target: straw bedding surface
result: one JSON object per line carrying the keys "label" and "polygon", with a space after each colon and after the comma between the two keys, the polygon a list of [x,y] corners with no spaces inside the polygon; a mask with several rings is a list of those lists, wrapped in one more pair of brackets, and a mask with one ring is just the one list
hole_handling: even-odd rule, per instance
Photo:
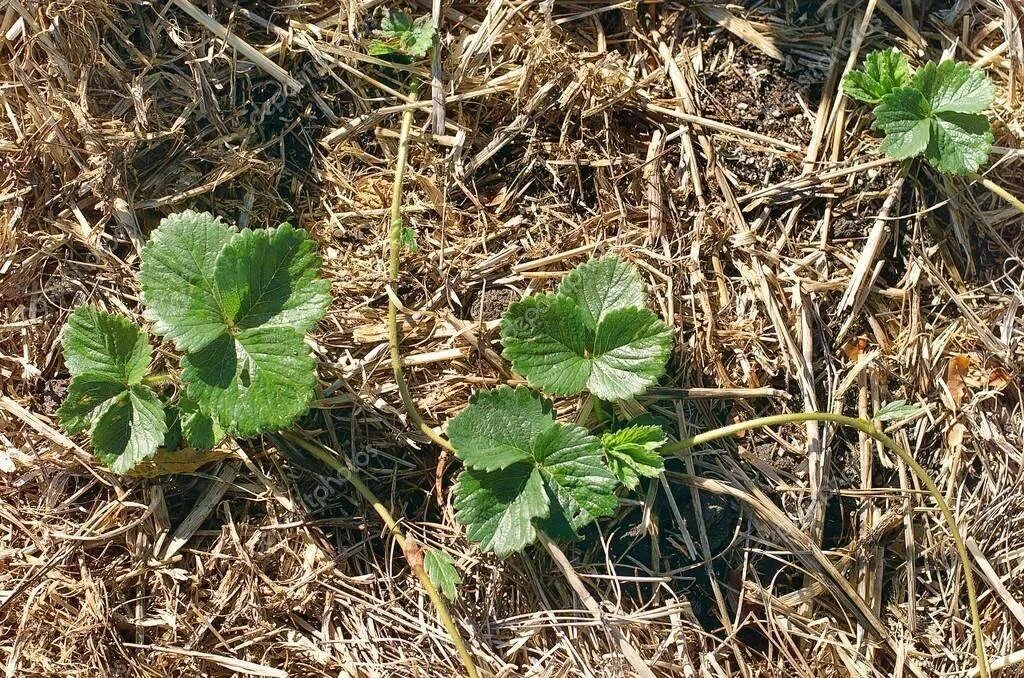
{"label": "straw bedding surface", "polygon": [[[414,397],[432,425],[443,426],[477,388],[518,379],[500,359],[495,324],[510,301],[551,287],[564,272],[593,254],[615,252],[639,265],[651,289],[650,303],[677,331],[669,377],[642,402],[676,424],[679,435],[760,414],[819,409],[871,416],[883,403],[904,399],[919,409],[889,429],[929,470],[954,508],[975,562],[988,652],[1004,675],[1017,675],[1024,621],[1021,371],[1024,310],[1022,216],[977,185],[880,159],[867,110],[838,97],[842,73],[871,49],[897,46],[919,64],[948,54],[985,67],[998,86],[990,178],[1018,196],[1024,193],[1019,147],[1024,136],[1024,12],[1015,0],[724,3],[543,1],[403,5],[415,14],[439,12],[441,54],[432,83],[430,63],[410,69],[425,85],[416,102],[363,48],[382,11],[382,2],[133,2],[8,0],[0,5],[0,664],[8,675],[320,675],[451,676],[460,670],[454,651],[399,551],[353,489],[271,438],[233,445],[229,457],[191,474],[145,479],[111,476],[59,429],[54,415],[69,382],[56,339],[71,308],[85,301],[142,320],[136,275],[140,247],[161,217],[184,208],[210,210],[241,226],[265,227],[289,220],[313,233],[333,285],[334,306],[312,336],[322,392],[302,427],[351,459],[417,539],[453,552],[465,580],[453,611],[482,670],[493,675],[629,676],[612,629],[619,630],[659,676],[968,675],[974,666],[962,571],[942,521],[905,467],[855,434],[817,425],[784,428],[702,448],[566,552],[602,611],[596,620],[541,549],[499,562],[468,545],[451,515],[450,492],[457,468],[408,426],[387,359],[386,216],[400,111],[417,108],[405,204],[419,247],[402,258],[403,350]],[[856,591],[894,642],[887,645],[835,590],[843,584]],[[843,581],[839,582],[806,554],[820,547]],[[558,409],[571,418],[580,403],[565,400]],[[775,506],[786,524],[763,519]]]}

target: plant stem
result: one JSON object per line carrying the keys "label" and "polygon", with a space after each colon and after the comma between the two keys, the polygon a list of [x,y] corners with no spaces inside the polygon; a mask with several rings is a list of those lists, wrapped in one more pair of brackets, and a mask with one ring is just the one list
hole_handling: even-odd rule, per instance
{"label": "plant stem", "polygon": [[[408,108],[403,113],[401,124],[393,185],[391,206],[389,263],[387,283],[393,293],[389,295],[388,316],[388,331],[391,363],[394,375],[407,415],[421,432],[425,434],[431,441],[448,451],[453,451],[451,444],[436,432],[423,420],[413,400],[406,381],[401,363],[400,344],[401,340],[397,317],[398,310],[396,302],[403,228],[402,203],[404,179],[410,142],[410,135],[414,109]],[[416,92],[414,88],[410,95],[415,102]]]}
{"label": "plant stem", "polygon": [[1024,213],[1024,202],[1014,196],[1007,191],[1002,186],[979,174],[970,174],[969,177],[979,182],[987,189],[1004,200],[1021,213]]}
{"label": "plant stem", "polygon": [[698,445],[729,437],[750,429],[811,421],[830,422],[855,428],[874,439],[899,457],[913,472],[924,485],[938,506],[949,529],[963,567],[977,660],[977,675],[981,678],[988,678],[988,665],[985,651],[972,567],[970,558],[951,509],[927,471],[906,451],[893,440],[867,420],[827,412],[799,412],[758,418],[707,431],[678,442],[665,445],[661,450],[663,454],[679,454]]}
{"label": "plant stem", "polygon": [[392,515],[380,500],[358,477],[354,472],[332,455],[327,448],[309,441],[289,431],[285,431],[280,434],[290,442],[300,447],[337,473],[354,487],[373,508],[385,523],[435,607],[439,620],[451,638],[461,661],[470,678],[478,678],[478,672],[472,658],[443,598],[425,571],[422,558],[417,555],[416,543],[412,538],[405,535]]}

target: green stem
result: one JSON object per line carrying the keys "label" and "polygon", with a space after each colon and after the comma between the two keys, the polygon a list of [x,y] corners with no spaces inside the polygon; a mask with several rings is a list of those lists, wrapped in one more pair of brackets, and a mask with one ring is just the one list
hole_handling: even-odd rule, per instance
{"label": "green stem", "polygon": [[144,385],[152,387],[171,382],[174,378],[171,374],[165,373],[158,373],[143,377],[142,382]]}
{"label": "green stem", "polygon": [[414,540],[403,533],[396,520],[376,495],[359,478],[353,471],[332,455],[327,448],[309,441],[288,430],[280,434],[290,442],[300,447],[334,471],[353,486],[374,509],[384,522],[422,585],[435,608],[440,622],[451,638],[461,661],[470,678],[478,678],[479,674],[460,632],[449,612],[446,603],[424,569],[422,557],[417,556],[417,548]]}
{"label": "green stem", "polygon": [[969,177],[979,182],[987,189],[994,194],[998,196],[1008,203],[1021,213],[1024,213],[1024,202],[1014,196],[1001,186],[985,177],[978,174],[970,174]]}
{"label": "green stem", "polygon": [[[391,206],[389,263],[387,283],[391,289],[388,306],[388,329],[391,365],[401,398],[407,414],[417,428],[436,444],[446,450],[453,451],[451,444],[436,432],[423,420],[413,400],[404,376],[400,350],[401,339],[397,317],[398,310],[396,302],[403,228],[402,203],[404,180],[410,143],[410,136],[414,109],[408,108],[403,113],[401,124],[393,185]],[[415,88],[410,94],[414,102],[416,94]]]}
{"label": "green stem", "polygon": [[988,678],[988,665],[985,651],[972,567],[970,558],[951,509],[927,471],[907,452],[890,437],[879,430],[869,421],[837,414],[822,412],[799,412],[758,418],[705,432],[663,447],[661,453],[677,455],[698,445],[733,436],[750,429],[811,421],[830,422],[854,428],[871,437],[900,458],[913,472],[924,485],[938,506],[954,541],[963,569],[975,643],[976,658],[978,663],[977,674],[980,678]]}

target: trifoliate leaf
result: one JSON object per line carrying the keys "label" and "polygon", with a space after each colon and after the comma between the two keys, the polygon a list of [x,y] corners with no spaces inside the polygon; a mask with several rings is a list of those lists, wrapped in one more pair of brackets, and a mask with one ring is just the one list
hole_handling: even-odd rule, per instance
{"label": "trifoliate leaf", "polygon": [[151,349],[145,335],[127,317],[107,313],[91,306],[80,306],[70,316],[62,334],[62,346],[65,363],[73,376],[89,373],[95,377],[126,385],[139,383],[147,371],[151,356]]}
{"label": "trifoliate leaf", "polygon": [[929,62],[915,73],[912,81],[913,87],[920,91],[931,107],[933,113],[951,112],[960,113],[981,113],[992,104],[995,94],[995,88],[992,82],[980,68],[972,68],[968,63],[946,60],[937,65],[933,62]]}
{"label": "trifoliate leaf", "polygon": [[291,328],[269,327],[242,330],[233,336],[226,332],[205,347],[182,357],[182,376],[187,385],[187,395],[218,421],[224,429],[233,434],[246,437],[255,435],[262,431],[286,427],[307,410],[315,385],[314,362],[301,334]]}
{"label": "trifoliate leaf", "polygon": [[929,104],[919,91],[911,87],[899,87],[884,96],[880,105],[876,107],[873,128],[883,132],[885,136],[880,149],[894,159],[903,159],[915,156],[924,151],[928,144],[931,125],[930,119],[931,115]]}
{"label": "trifoliate leaf", "polygon": [[433,548],[426,548],[424,555],[424,568],[430,580],[449,601],[454,600],[457,595],[457,587],[462,581],[454,561],[448,553],[442,550]]}
{"label": "trifoliate leaf", "polygon": [[330,301],[329,283],[319,278],[320,261],[305,233],[286,224],[274,229],[233,233],[209,215],[186,214],[184,218],[168,218],[158,228],[143,253],[143,289],[158,329],[189,352],[182,360],[187,397],[198,404],[202,413],[215,419],[220,431],[199,417],[184,423],[183,432],[188,442],[200,448],[215,445],[224,431],[243,436],[290,425],[298,415],[306,411],[315,383],[314,364],[302,337],[323,315]]}
{"label": "trifoliate leaf", "polygon": [[559,286],[558,292],[562,295],[574,300],[581,309],[585,323],[591,330],[596,330],[598,323],[610,312],[618,309],[630,307],[644,307],[646,300],[646,291],[637,269],[615,256],[606,256],[582,264],[566,276]]}
{"label": "trifoliate leaf", "polygon": [[520,551],[535,540],[537,535],[533,520],[548,515],[548,501],[540,471],[529,462],[521,462],[497,471],[482,471],[466,467],[460,475],[456,487],[454,504],[458,521],[466,527],[468,539],[479,544],[482,550],[494,552],[498,557],[503,558],[514,552]]}
{"label": "trifoliate leaf", "polygon": [[225,319],[228,325],[241,330],[259,327],[289,327],[301,333],[309,331],[324,314],[330,302],[330,284],[319,277],[321,261],[307,235],[286,223],[273,230],[243,230],[225,246],[216,261],[215,280]]}
{"label": "trifoliate leaf", "polygon": [[609,471],[630,490],[635,489],[639,483],[640,476],[649,477],[656,477],[664,470],[664,461],[658,449],[666,443],[665,433],[659,425],[633,425],[611,432],[602,435],[601,443],[608,462]]}
{"label": "trifoliate leaf", "polygon": [[151,347],[142,331],[123,316],[113,315],[84,305],[72,313],[63,332],[62,345],[65,361],[73,376],[68,393],[57,414],[63,425],[71,433],[88,431],[94,448],[101,461],[116,472],[124,473],[143,459],[153,455],[163,440],[167,426],[162,404],[152,390],[141,384],[150,363]]}
{"label": "trifoliate leaf", "polygon": [[505,468],[513,463],[532,459],[534,444],[542,432],[551,427],[554,420],[550,405],[527,389],[503,386],[495,389],[477,391],[470,399],[469,405],[447,425],[447,434],[466,466],[486,471]]}
{"label": "trifoliate leaf", "polygon": [[460,523],[466,526],[468,538],[502,557],[533,543],[539,525],[552,537],[571,539],[582,526],[614,511],[617,501],[614,491],[617,483],[604,464],[599,440],[580,427],[556,422],[549,405],[529,389],[501,387],[492,391],[475,394],[471,404],[448,425],[457,456],[467,464],[456,487],[455,508]]}
{"label": "trifoliate leaf", "polygon": [[939,64],[930,62],[915,73],[909,87],[896,87],[883,96],[875,111],[876,118],[873,128],[886,134],[880,149],[894,159],[906,159],[923,153],[930,164],[941,172],[962,175],[975,172],[988,158],[993,140],[989,121],[981,112],[991,105],[995,91],[993,84],[982,71],[960,62],[945,61]]}
{"label": "trifoliate leaf", "polygon": [[900,52],[892,50],[870,52],[865,58],[863,71],[853,70],[845,76],[842,83],[845,94],[861,101],[874,104],[879,103],[885,95],[891,92],[894,88],[910,85],[910,70],[906,57]]}
{"label": "trifoliate leaf", "polygon": [[162,444],[167,427],[163,406],[156,394],[150,388],[140,385],[135,385],[109,402],[94,421],[90,433],[92,445],[96,455],[103,463],[116,473],[126,473],[140,462],[156,453],[158,446]]}
{"label": "trifoliate leaf", "polygon": [[179,399],[177,406],[182,436],[191,448],[205,450],[212,449],[223,440],[225,433],[219,422],[202,412],[197,403],[183,394]]}
{"label": "trifoliate leaf", "polygon": [[651,311],[642,307],[646,295],[635,270],[612,256],[582,266],[569,275],[556,294],[534,295],[511,305],[502,319],[501,331],[503,354],[533,386],[557,395],[573,395],[586,388],[602,399],[622,399],[641,393],[662,375],[670,352],[671,332]]}
{"label": "trifoliate leaf", "polygon": [[147,307],[147,314],[154,322],[154,331],[172,339],[179,349],[187,351],[202,348],[225,330],[224,316],[214,278],[215,263],[220,252],[235,233],[211,214],[187,211],[164,218],[142,250],[140,278],[144,303]]}
{"label": "trifoliate leaf", "polygon": [[939,112],[931,120],[931,130],[929,142],[924,152],[926,160],[939,171],[959,175],[977,172],[980,166],[987,161],[994,140],[989,120],[984,115],[952,112]]}

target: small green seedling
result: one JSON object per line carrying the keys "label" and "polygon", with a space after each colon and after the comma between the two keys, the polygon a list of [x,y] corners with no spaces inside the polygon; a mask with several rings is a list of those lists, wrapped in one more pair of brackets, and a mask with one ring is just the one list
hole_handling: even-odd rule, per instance
{"label": "small green seedling", "polygon": [[425,15],[414,19],[404,12],[392,9],[381,22],[380,29],[375,32],[375,36],[366,49],[370,55],[387,57],[406,64],[424,58],[432,48],[435,35],[435,28],[429,15]]}
{"label": "small green seedling", "polygon": [[69,393],[57,414],[69,433],[88,432],[97,457],[115,472],[124,473],[156,454],[159,447],[211,449],[227,435],[246,437],[290,426],[307,409],[315,387],[314,361],[303,335],[322,318],[330,302],[329,283],[319,277],[321,262],[305,232],[285,224],[270,230],[234,230],[211,215],[187,211],[164,218],[143,249],[140,278],[146,311],[156,333],[169,339],[181,354],[181,387],[162,397],[159,385],[179,379],[170,375],[149,375],[152,347],[143,331],[125,317],[82,305],[72,313],[61,338],[65,361],[72,376]]}
{"label": "small green seedling", "polygon": [[875,105],[873,129],[885,135],[880,149],[894,159],[906,159],[923,155],[930,165],[941,172],[956,175],[974,174],[987,161],[993,142],[990,122],[984,112],[994,101],[995,86],[981,69],[971,67],[966,63],[947,60],[938,63],[930,62],[913,73],[905,56],[897,51],[876,51],[867,55],[863,71],[850,71],[843,80],[843,89],[848,96]]}
{"label": "small green seedling", "polygon": [[[605,433],[600,439],[581,426],[555,421],[552,404],[527,387],[504,387],[476,392],[467,407],[448,424],[448,438],[465,467],[455,490],[456,518],[466,527],[468,538],[502,558],[535,542],[539,531],[556,540],[575,540],[581,528],[616,511],[618,484],[635,490],[641,476],[656,477],[665,468],[658,450],[667,440],[660,426],[634,425]],[[645,307],[646,291],[635,268],[614,256],[583,264],[567,276],[555,294],[533,296],[510,306],[502,321],[502,341],[515,369],[528,378],[532,385],[554,394],[576,394],[587,388],[598,397],[625,398],[640,393],[664,373],[672,337],[664,323]]]}

